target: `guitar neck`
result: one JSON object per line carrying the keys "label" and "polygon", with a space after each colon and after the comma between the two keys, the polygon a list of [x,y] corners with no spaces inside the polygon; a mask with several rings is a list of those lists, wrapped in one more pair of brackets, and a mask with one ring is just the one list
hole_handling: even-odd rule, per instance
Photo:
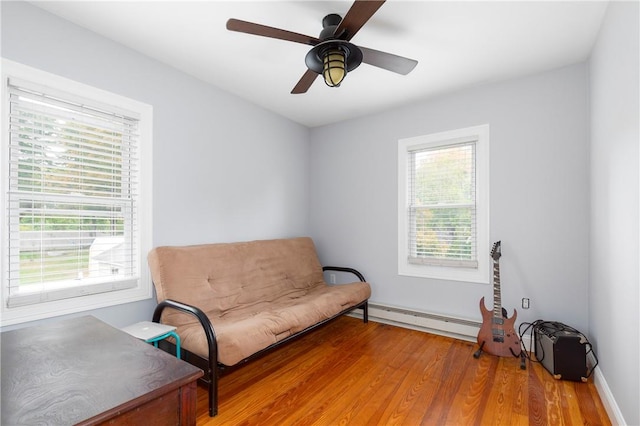
{"label": "guitar neck", "polygon": [[493,313],[494,317],[498,318],[502,318],[501,292],[500,283],[500,272],[499,261],[495,260],[493,262],[493,294],[494,304]]}

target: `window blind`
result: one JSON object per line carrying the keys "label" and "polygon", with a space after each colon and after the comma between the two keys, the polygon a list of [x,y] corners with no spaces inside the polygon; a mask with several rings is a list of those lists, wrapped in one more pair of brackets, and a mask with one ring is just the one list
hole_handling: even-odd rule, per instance
{"label": "window blind", "polygon": [[136,155],[139,141],[138,118],[70,95],[48,92],[40,87],[8,80],[9,108],[9,128],[7,216],[8,234],[8,306],[17,306],[135,287],[139,278],[138,255],[138,210],[139,164]]}
{"label": "window blind", "polygon": [[408,183],[409,204],[408,211],[409,234],[408,238],[409,250],[408,263],[441,266],[477,268],[476,213],[476,140],[435,147],[413,149],[408,151],[409,178]]}

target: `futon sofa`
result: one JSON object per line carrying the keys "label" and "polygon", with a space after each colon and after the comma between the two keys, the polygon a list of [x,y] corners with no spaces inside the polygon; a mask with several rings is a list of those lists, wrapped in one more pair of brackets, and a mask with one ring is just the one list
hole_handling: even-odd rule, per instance
{"label": "futon sofa", "polygon": [[[209,389],[209,414],[214,417],[218,411],[218,378],[225,371],[241,365],[286,342],[356,308],[362,309],[364,323],[368,320],[368,300],[372,291],[361,273],[352,268],[321,266],[312,239],[305,237],[298,238],[185,246],[157,247],[149,253],[148,260],[158,303],[152,321],[176,326],[184,360],[202,368],[205,373],[203,378]],[[334,270],[353,274],[359,281],[333,285],[325,283],[323,271]],[[166,341],[160,347],[175,354],[175,344]]]}

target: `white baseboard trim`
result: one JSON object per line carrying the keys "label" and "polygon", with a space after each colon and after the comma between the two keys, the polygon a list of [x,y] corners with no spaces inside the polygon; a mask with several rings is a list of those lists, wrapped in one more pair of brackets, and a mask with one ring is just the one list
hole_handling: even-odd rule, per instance
{"label": "white baseboard trim", "polygon": [[597,365],[594,370],[594,383],[607,413],[612,424],[623,426],[627,424],[605,379],[600,368]]}
{"label": "white baseboard trim", "polygon": [[[390,325],[446,336],[468,341],[475,342],[479,330],[481,325],[479,322],[460,318],[439,315],[421,311],[407,309],[395,306],[370,303],[368,310],[369,320]],[[352,316],[362,318],[362,311],[356,310],[351,313]]]}

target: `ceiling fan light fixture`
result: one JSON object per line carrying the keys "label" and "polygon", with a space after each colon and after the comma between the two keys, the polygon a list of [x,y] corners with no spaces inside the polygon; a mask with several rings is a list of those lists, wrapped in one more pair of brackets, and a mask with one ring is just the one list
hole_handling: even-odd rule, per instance
{"label": "ceiling fan light fixture", "polygon": [[322,75],[327,85],[331,87],[338,87],[345,77],[347,73],[358,67],[362,62],[363,57],[362,52],[358,47],[351,43],[343,40],[336,39],[332,39],[320,43],[311,49],[305,57],[305,63],[310,70]]}
{"label": "ceiling fan light fixture", "polygon": [[347,73],[346,60],[344,52],[339,49],[327,51],[324,55],[323,62],[323,77],[327,86],[332,87],[338,87],[343,80]]}

